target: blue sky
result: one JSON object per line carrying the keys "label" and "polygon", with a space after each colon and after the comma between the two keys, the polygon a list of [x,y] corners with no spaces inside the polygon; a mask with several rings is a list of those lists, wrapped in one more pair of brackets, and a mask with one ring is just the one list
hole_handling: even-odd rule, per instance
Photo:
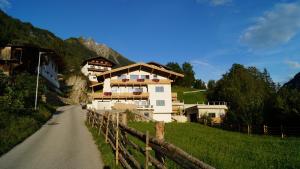
{"label": "blue sky", "polygon": [[164,64],[171,61],[182,63],[186,61],[193,64],[197,77],[207,81],[211,79],[218,79],[230,68],[233,63],[239,63],[249,66],[255,66],[261,69],[267,68],[274,81],[282,83],[287,81],[300,71],[300,1],[278,0],[253,0],[249,1],[243,0],[84,0],[53,0],[49,1],[27,0],[0,0],[0,8],[4,9],[8,14],[41,28],[47,29],[64,39],[71,37],[91,37],[97,42],[106,44],[130,59],[139,62],[157,61]]}

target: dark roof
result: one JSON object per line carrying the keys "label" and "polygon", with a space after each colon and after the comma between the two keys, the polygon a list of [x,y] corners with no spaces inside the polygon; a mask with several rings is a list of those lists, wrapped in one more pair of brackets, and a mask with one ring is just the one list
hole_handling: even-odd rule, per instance
{"label": "dark roof", "polygon": [[58,66],[63,66],[64,64],[61,56],[58,55],[55,51],[51,49],[43,48],[37,46],[31,45],[20,45],[6,44],[8,45],[4,45],[0,46],[0,48],[10,47],[17,48],[24,48],[31,49],[35,50],[39,52],[46,52],[48,56],[49,56],[55,61]]}
{"label": "dark roof", "polygon": [[164,65],[160,64],[156,62],[152,62],[154,61],[146,63],[152,65],[159,67],[161,67],[168,70],[172,70],[170,68]]}
{"label": "dark roof", "polygon": [[117,64],[112,61],[106,58],[101,56],[96,56],[98,57],[91,57],[87,59],[82,62],[81,66],[85,65],[85,63],[91,60],[98,59],[102,59],[107,61],[111,63],[113,67],[114,66]]}

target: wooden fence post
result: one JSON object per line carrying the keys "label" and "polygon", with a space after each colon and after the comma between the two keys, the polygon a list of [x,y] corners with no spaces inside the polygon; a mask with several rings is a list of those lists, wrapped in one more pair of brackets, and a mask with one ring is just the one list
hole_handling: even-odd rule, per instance
{"label": "wooden fence post", "polygon": [[108,143],[108,130],[110,117],[109,113],[107,118],[106,125],[106,129],[105,138],[105,142]]}
{"label": "wooden fence post", "polygon": [[263,127],[263,131],[266,136],[268,133],[268,129],[267,125],[264,125]]}
{"label": "wooden fence post", "polygon": [[[165,126],[164,122],[160,121],[161,122],[156,122],[155,124],[156,138],[160,140],[164,140],[164,130]],[[165,164],[165,159],[163,155],[158,152],[155,152],[155,155],[158,160],[163,164]]]}
{"label": "wooden fence post", "polygon": [[149,150],[151,150],[151,148],[149,146],[149,131],[146,131],[146,140],[145,144],[146,142],[145,149],[145,169],[148,169],[149,157]]}
{"label": "wooden fence post", "polygon": [[101,120],[99,125],[99,129],[98,134],[99,136],[101,132],[104,119],[104,115],[102,113],[101,118]]}
{"label": "wooden fence post", "polygon": [[281,125],[281,137],[283,140],[284,136],[283,125]]}
{"label": "wooden fence post", "polygon": [[116,146],[116,150],[115,155],[116,161],[116,165],[118,165],[119,157],[119,112],[117,112],[116,117],[117,115],[116,120],[116,144],[115,142]]}
{"label": "wooden fence post", "polygon": [[92,128],[94,128],[95,122],[95,112],[93,112],[92,117]]}
{"label": "wooden fence post", "polygon": [[127,114],[126,113],[122,113],[122,124],[126,125],[127,127]]}

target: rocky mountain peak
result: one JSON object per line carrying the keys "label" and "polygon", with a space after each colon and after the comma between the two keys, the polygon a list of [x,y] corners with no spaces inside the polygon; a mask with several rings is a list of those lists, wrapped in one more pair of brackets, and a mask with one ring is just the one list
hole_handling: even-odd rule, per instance
{"label": "rocky mountain peak", "polygon": [[97,55],[101,56],[113,61],[114,62],[118,65],[123,66],[123,65],[127,65],[133,62],[129,60],[111,48],[106,45],[101,43],[97,43],[94,39],[90,38],[80,38],[83,45],[87,47],[89,49],[97,53]]}

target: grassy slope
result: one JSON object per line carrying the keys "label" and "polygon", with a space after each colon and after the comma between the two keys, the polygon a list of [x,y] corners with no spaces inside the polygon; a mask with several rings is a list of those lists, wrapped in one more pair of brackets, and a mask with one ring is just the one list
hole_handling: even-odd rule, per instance
{"label": "grassy slope", "polygon": [[55,109],[48,105],[42,104],[41,103],[39,112],[32,115],[25,115],[23,116],[10,114],[12,115],[5,115],[6,112],[0,112],[1,117],[3,116],[1,115],[8,117],[8,119],[6,119],[6,123],[4,127],[0,129],[0,156],[8,151],[16,145],[23,141],[24,140],[40,128],[52,115],[55,111]]}
{"label": "grassy slope", "polygon": [[188,104],[194,104],[198,102],[199,103],[205,102],[206,100],[206,96],[205,92],[201,92],[200,90],[200,92],[190,93],[184,93],[186,94],[182,93],[188,91],[194,91],[198,89],[187,88],[179,86],[172,86],[172,92],[177,92],[178,100],[183,101]]}
{"label": "grassy slope", "polygon": [[[228,169],[235,168],[244,168],[242,169],[258,168],[262,169],[267,168],[300,168],[300,138],[288,138],[283,140],[277,137],[263,136],[250,136],[243,134],[220,130],[221,129],[212,128],[198,124],[188,123],[182,124],[170,123],[166,125],[166,129],[165,136],[166,140],[176,145],[194,156],[215,167]],[[154,135],[154,123],[141,123],[135,122],[128,124],[131,126],[143,132],[149,130],[151,135]],[[167,165],[172,168],[174,168],[173,164],[169,161],[167,161]]]}

